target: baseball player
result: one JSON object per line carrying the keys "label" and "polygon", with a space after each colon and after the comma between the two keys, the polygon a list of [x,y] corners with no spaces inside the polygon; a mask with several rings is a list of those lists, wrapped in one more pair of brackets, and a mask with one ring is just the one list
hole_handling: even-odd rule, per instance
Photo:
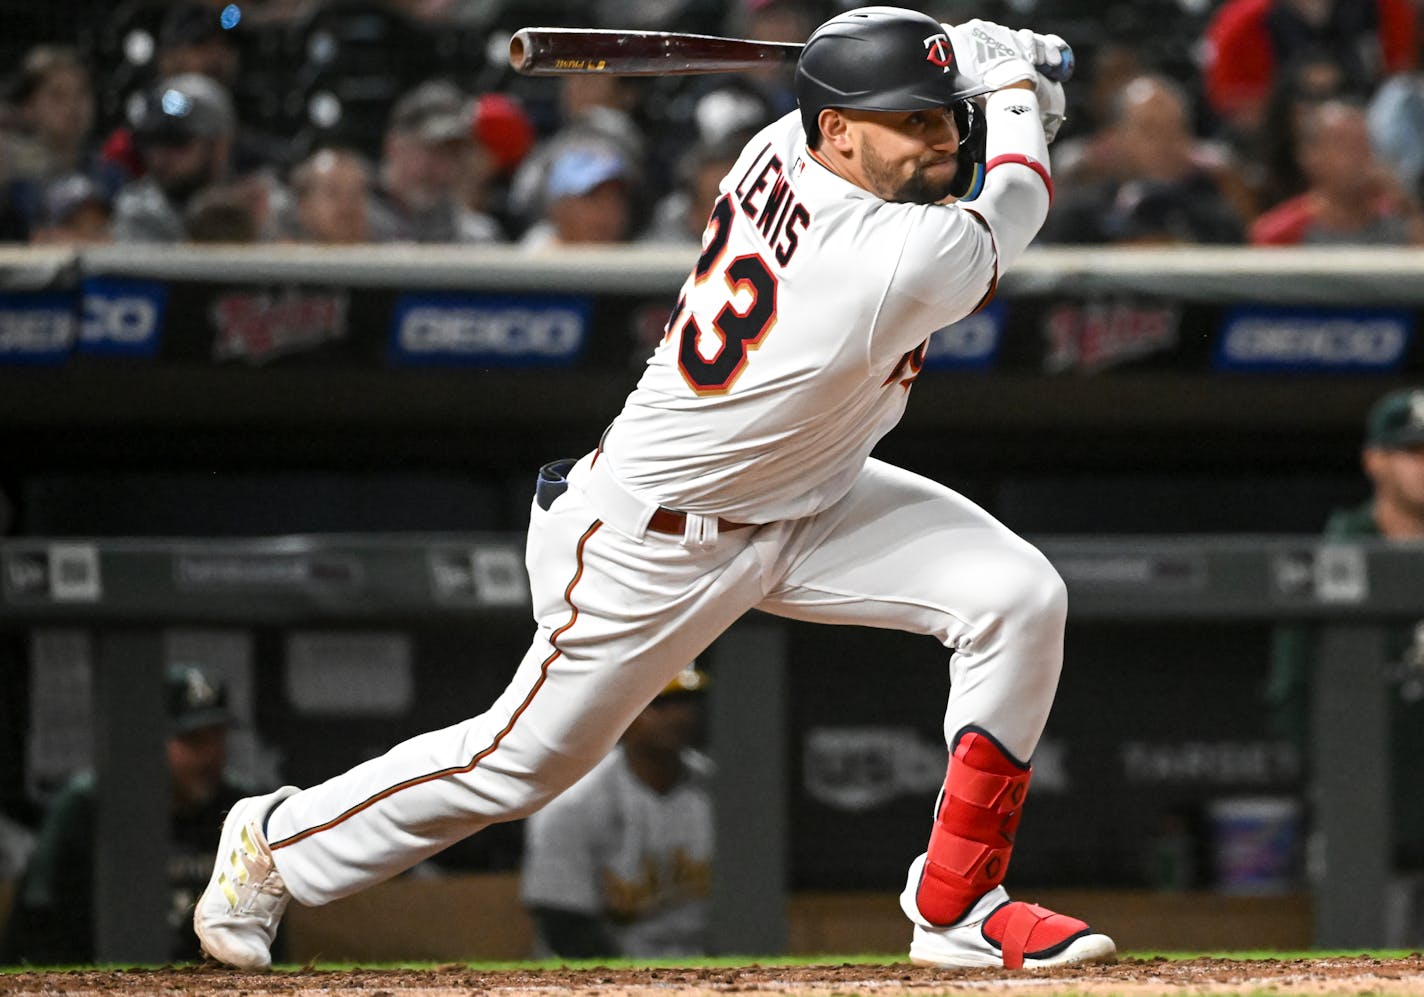
{"label": "baseball player", "polygon": [[[947,649],[952,685],[944,720],[949,762],[924,853],[911,863],[901,905],[913,925],[911,959],[930,966],[1038,967],[1112,957],[1114,942],[1077,919],[1008,898],[1002,884],[1030,778],[1030,760],[1047,718],[1061,667],[1067,599],[1061,579],[1039,552],[950,488],[868,456],[902,415],[932,333],[980,308],[1044,222],[1052,194],[1046,140],[1062,111],[1061,90],[1034,71],[1062,41],[977,20],[949,27],[911,10],[870,6],[835,16],[812,33],[795,74],[799,108],[756,134],[722,183],[698,257],[642,378],[593,453],[545,466],[536,489],[526,555],[538,631],[506,691],[480,716],[415,738],[322,784],[242,801],[225,820],[212,879],[195,912],[195,928],[207,954],[234,967],[264,967],[287,900],[320,905],[388,878],[491,823],[530,815],[588,771],[671,678],[750,608],[800,620],[885,627],[933,636]],[[972,202],[945,203],[953,192],[978,195]]]}
{"label": "baseball player", "polygon": [[542,952],[571,958],[687,956],[705,954],[713,833],[709,759],[691,747],[699,724],[700,700],[708,678],[703,671],[691,666],[681,672],[631,723],[619,744],[591,772],[527,821],[520,897],[532,914]]}

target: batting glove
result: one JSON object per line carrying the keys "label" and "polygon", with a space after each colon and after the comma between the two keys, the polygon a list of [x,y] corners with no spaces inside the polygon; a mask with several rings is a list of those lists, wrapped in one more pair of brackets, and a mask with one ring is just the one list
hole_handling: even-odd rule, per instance
{"label": "batting glove", "polygon": [[1014,32],[1020,52],[1038,71],[1035,89],[1041,111],[1041,119],[1047,143],[1053,142],[1066,116],[1066,102],[1062,82],[1072,77],[1075,67],[1074,52],[1064,39],[1055,34],[1038,34],[1029,29],[1020,29]]}
{"label": "batting glove", "polygon": [[1013,33],[1017,40],[1017,46],[1022,56],[1051,81],[1062,83],[1072,77],[1075,69],[1075,57],[1072,49],[1062,37],[1055,34],[1038,34],[1029,29],[1020,29]]}
{"label": "batting glove", "polygon": [[1035,79],[1038,74],[1031,60],[1033,48],[1026,52],[1021,48],[1019,33],[989,21],[973,18],[958,25],[943,25],[950,39],[957,65],[961,74],[995,90],[1016,82]]}

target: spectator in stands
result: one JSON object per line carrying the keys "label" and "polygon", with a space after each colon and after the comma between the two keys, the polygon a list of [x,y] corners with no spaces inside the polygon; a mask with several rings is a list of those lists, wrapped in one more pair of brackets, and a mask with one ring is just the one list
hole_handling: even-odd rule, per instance
{"label": "spectator in stands", "polygon": [[112,204],[110,199],[100,187],[82,174],[74,174],[52,182],[45,191],[45,215],[32,227],[30,239],[32,244],[77,246],[103,244],[111,241]]}
{"label": "spectator in stands", "polygon": [[[736,36],[776,42],[803,43],[823,18],[812,11],[804,0],[741,0],[744,24]],[[796,108],[794,88],[795,60],[780,61],[740,74],[755,86],[770,107],[769,121]]]}
{"label": "spectator in stands", "polygon": [[597,75],[573,75],[560,80],[560,128],[552,137],[538,145],[518,168],[510,186],[510,212],[518,224],[527,225],[546,215],[547,205],[544,199],[550,165],[568,147],[590,144],[613,145],[630,164],[635,164],[640,177],[647,150],[646,139],[635,118],[639,92],[629,79]]}
{"label": "spectator in stands", "polygon": [[[1413,72],[1393,76],[1382,85],[1371,101],[1368,112],[1368,121],[1373,148],[1381,161],[1387,165],[1404,188],[1414,197],[1424,197],[1424,65],[1417,64]],[[1424,36],[1420,45],[1424,48]]]}
{"label": "spectator in stands", "polygon": [[1251,243],[1266,246],[1325,244],[1404,245],[1424,243],[1424,218],[1415,199],[1402,190],[1391,174],[1374,159],[1370,146],[1364,108],[1344,101],[1327,101],[1308,111],[1301,124],[1297,154],[1307,185],[1306,192],[1261,215],[1251,228]]}
{"label": "spectator in stands", "polygon": [[[172,791],[172,831],[168,877],[171,892],[172,959],[186,961],[201,958],[190,927],[191,909],[206,883],[211,831],[222,823],[223,813],[250,790],[231,783],[224,775],[229,717],[225,687],[212,683],[197,667],[172,668],[167,677],[167,708],[170,725],[166,753]],[[94,874],[96,786],[92,772],[77,774],[51,803],[39,833],[37,844],[16,894],[0,961],[45,964],[84,963],[94,960]]]}
{"label": "spectator in stands", "polygon": [[393,107],[386,134],[378,188],[371,222],[372,236],[378,241],[437,243],[458,241],[460,234],[457,224],[457,191],[462,165],[470,140],[467,96],[451,83],[431,80],[402,97]]}
{"label": "spectator in stands", "polygon": [[[215,80],[231,95],[237,95],[244,83],[249,93],[257,86],[255,74],[244,77],[241,71],[241,52],[237,35],[244,18],[229,20],[223,4],[179,0],[168,9],[159,28],[155,61],[160,79],[196,73]],[[289,139],[263,130],[238,114],[231,160],[234,175],[247,176],[290,165],[292,144]]]}
{"label": "spectator in stands", "polygon": [[1162,76],[1140,76],[1130,82],[1120,93],[1109,139],[1118,176],[1066,193],[1050,216],[1041,237],[1056,242],[1107,243],[1239,243],[1242,239],[1245,190],[1226,151],[1198,140],[1192,132],[1190,106],[1182,88]]}
{"label": "spectator in stands", "polygon": [[186,207],[184,223],[188,242],[197,243],[238,244],[257,242],[259,235],[259,225],[249,193],[239,183],[214,184],[197,192]]}
{"label": "spectator in stands", "polygon": [[372,208],[372,169],[363,157],[352,149],[320,149],[297,166],[292,175],[292,186],[295,197],[295,230],[292,234],[296,240],[333,244],[363,243],[370,241],[370,216]]}
{"label": "spectator in stands", "polygon": [[1413,68],[1417,46],[1417,13],[1412,0],[1227,0],[1216,12],[1206,30],[1205,92],[1212,107],[1237,132],[1248,135],[1260,128],[1273,80],[1281,67],[1310,52],[1324,52],[1337,63],[1350,85],[1371,92],[1384,77]]}
{"label": "spectator in stands", "polygon": [[[170,7],[162,20],[158,34],[155,60],[160,78],[196,73],[215,79],[229,89],[237,86],[241,64],[240,52],[231,28],[224,27],[222,6],[180,0]],[[235,28],[237,22],[228,22]]]}
{"label": "spectator in stands", "polygon": [[521,895],[535,922],[540,950],[568,958],[696,956],[705,953],[713,837],[710,761],[695,749],[706,675],[694,666],[684,670],[628,727],[618,747],[585,777],[527,821]]}
{"label": "spectator in stands", "polygon": [[188,74],[165,80],[147,95],[133,132],[147,173],[124,186],[115,204],[114,239],[120,242],[179,242],[185,238],[184,214],[193,195],[200,189],[229,177],[236,121],[230,97],[220,84],[204,75]]}
{"label": "spectator in stands", "polygon": [[612,144],[588,141],[565,147],[553,161],[548,172],[545,194],[546,217],[527,232],[522,242],[524,248],[534,250],[563,246],[625,242],[630,231],[632,170],[622,151]]}
{"label": "spectator in stands", "polygon": [[[1417,764],[1424,751],[1424,621],[1396,629],[1388,638],[1391,755],[1394,867],[1399,874],[1385,898],[1387,945],[1400,946],[1424,944],[1424,796],[1417,791]],[[1424,542],[1424,390],[1424,386],[1390,392],[1379,399],[1368,413],[1361,462],[1373,495],[1358,506],[1334,510],[1325,528],[1325,537],[1342,541],[1373,539]],[[1308,759],[1316,628],[1306,624],[1279,627],[1272,636],[1270,677],[1266,692],[1271,722],[1277,735],[1294,742]]]}
{"label": "spectator in stands", "polygon": [[508,186],[514,172],[533,147],[535,136],[533,123],[519,102],[503,94],[486,93],[472,101],[470,115],[470,141],[462,164],[458,190],[457,224],[462,242],[485,242],[505,239],[508,213]]}
{"label": "spectator in stands", "polygon": [[677,188],[660,200],[655,208],[651,225],[638,241],[650,243],[699,245],[713,206],[719,194],[719,183],[736,162],[743,143],[738,140],[715,143],[701,143],[689,150],[679,165],[679,183]]}
{"label": "spectator in stands", "polygon": [[1078,72],[1087,88],[1087,98],[1080,103],[1075,102],[1072,116],[1064,125],[1052,148],[1052,165],[1056,196],[1066,195],[1075,188],[1116,178],[1119,174],[1112,127],[1122,95],[1131,81],[1149,73],[1137,47],[1122,41],[1105,40],[1089,56],[1090,62]]}
{"label": "spectator in stands", "polygon": [[50,184],[69,175],[85,176],[101,187],[105,196],[110,198],[121,184],[122,172],[102,162],[93,139],[94,99],[89,74],[72,49],[45,45],[30,50],[9,84],[6,96],[11,127],[0,140],[0,176],[6,181],[0,208],[5,236],[24,241],[32,226],[43,221],[46,213],[45,192]]}
{"label": "spectator in stands", "polygon": [[1297,155],[1304,118],[1320,104],[1330,99],[1350,99],[1351,93],[1345,75],[1334,60],[1326,54],[1307,54],[1283,68],[1273,84],[1264,121],[1251,144],[1253,174],[1251,184],[1259,211],[1267,210],[1304,192],[1307,185]]}

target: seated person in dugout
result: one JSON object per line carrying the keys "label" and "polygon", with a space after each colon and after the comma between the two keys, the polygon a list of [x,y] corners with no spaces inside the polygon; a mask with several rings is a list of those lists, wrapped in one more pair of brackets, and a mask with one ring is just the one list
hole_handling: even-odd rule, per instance
{"label": "seated person in dugout", "polygon": [[[202,956],[190,928],[191,911],[207,880],[212,829],[220,826],[225,813],[252,789],[235,784],[224,775],[230,719],[225,686],[212,682],[196,667],[173,667],[167,675],[166,689],[169,726],[166,755],[172,793],[172,823],[167,877],[171,898],[168,917],[172,940],[169,952],[174,960],[194,960]],[[73,964],[95,960],[95,863],[97,800],[95,775],[87,770],[74,776],[50,804],[30,861],[16,891],[8,928],[0,948],[0,963]]]}
{"label": "seated person in dugout", "polygon": [[713,832],[709,760],[693,748],[700,726],[705,673],[692,666],[682,672],[634,720],[615,749],[596,768],[527,821],[521,895],[532,916],[538,936],[538,954],[574,958],[691,956],[705,954]]}

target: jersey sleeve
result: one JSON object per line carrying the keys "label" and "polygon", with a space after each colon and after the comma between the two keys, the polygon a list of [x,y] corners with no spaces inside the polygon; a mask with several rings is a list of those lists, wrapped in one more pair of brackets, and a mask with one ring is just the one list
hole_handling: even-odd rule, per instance
{"label": "jersey sleeve", "polygon": [[521,872],[521,898],[526,907],[543,907],[594,915],[601,914],[603,909],[598,870],[597,842],[600,829],[607,825],[607,817],[598,794],[579,793],[575,787],[526,820],[524,857]]}
{"label": "jersey sleeve", "polygon": [[902,208],[911,216],[903,220],[907,228],[901,254],[880,318],[876,338],[884,342],[888,352],[897,355],[915,347],[932,332],[969,315],[992,290],[997,270],[997,256],[992,233],[978,218],[956,205],[926,205]]}

